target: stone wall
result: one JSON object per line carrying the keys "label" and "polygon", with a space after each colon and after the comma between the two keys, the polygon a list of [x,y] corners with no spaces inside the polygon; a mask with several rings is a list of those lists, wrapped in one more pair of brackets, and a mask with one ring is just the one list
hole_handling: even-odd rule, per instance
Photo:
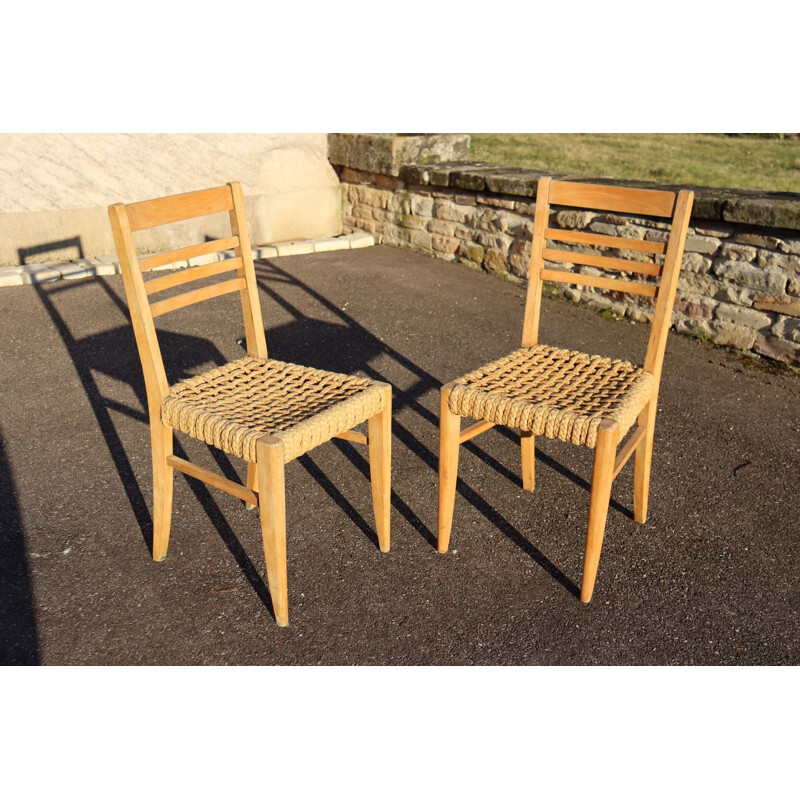
{"label": "stone wall", "polygon": [[[673,317],[674,330],[789,363],[800,364],[800,196],[689,187],[695,189],[696,197]],[[395,175],[359,170],[342,163],[337,165],[342,185],[343,231],[369,231],[378,242],[403,247],[521,281],[527,279],[536,185],[541,173],[535,171],[467,162],[432,164],[407,164],[395,169]],[[638,239],[665,241],[668,225],[653,219],[562,208],[553,210],[550,225]],[[635,321],[646,321],[651,314],[649,298],[563,284],[548,284],[548,290]],[[679,188],[640,182],[624,182],[649,188]],[[646,255],[627,252],[624,257],[647,259]],[[600,274],[592,267],[580,267],[582,272]]]}

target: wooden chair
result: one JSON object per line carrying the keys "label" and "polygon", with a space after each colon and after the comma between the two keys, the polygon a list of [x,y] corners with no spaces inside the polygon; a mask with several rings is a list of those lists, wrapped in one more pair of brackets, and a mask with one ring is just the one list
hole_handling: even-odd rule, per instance
{"label": "wooden chair", "polygon": [[[534,489],[534,440],[539,434],[595,449],[588,526],[580,598],[587,603],[591,600],[600,557],[612,481],[635,452],[634,518],[642,524],[646,518],[656,409],[663,358],[693,199],[688,190],[677,193],[577,183],[542,178],[538,183],[528,286],[521,349],[441,387],[438,552],[448,551],[456,487],[459,445],[498,424],[520,429],[523,488]],[[653,297],[654,313],[644,366],[539,344],[538,335],[543,280],[570,283]],[[630,239],[548,227],[551,205],[669,218],[671,222],[667,243]],[[544,262],[548,261],[638,274],[639,281],[553,269]],[[588,251],[588,246],[663,256],[663,262],[628,260]],[[580,245],[584,252],[571,252],[547,247],[546,240]],[[617,455],[617,445],[638,418],[638,426]],[[461,431],[460,419],[463,415],[480,421]]]}
{"label": "wooden chair", "polygon": [[[390,550],[390,486],[391,386],[384,383],[295,365],[268,358],[262,318],[240,183],[233,182],[221,187],[134,203],[110,205],[109,214],[146,385],[151,430],[154,491],[153,559],[160,561],[166,557],[171,521],[174,469],[225,491],[259,509],[269,589],[278,625],[288,624],[284,464],[324,442],[336,437],[368,445],[374,508],[380,551]],[[166,377],[153,318],[204,300],[235,292],[240,296],[246,336],[247,356],[171,386]],[[136,255],[132,234],[139,230],[221,212],[228,212],[232,236],[140,259]],[[246,487],[173,455],[173,430],[180,431],[248,461]],[[234,258],[170,273],[145,281],[142,274],[158,266],[233,248]],[[150,296],[196,280],[219,276],[235,272],[234,277],[150,303]],[[349,429],[368,419],[368,436]]]}

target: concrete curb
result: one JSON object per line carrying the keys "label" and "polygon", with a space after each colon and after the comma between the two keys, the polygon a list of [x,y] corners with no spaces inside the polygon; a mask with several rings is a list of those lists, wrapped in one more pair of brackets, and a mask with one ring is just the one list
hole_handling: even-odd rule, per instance
{"label": "concrete curb", "polygon": [[[120,274],[119,260],[110,256],[104,257],[51,262],[29,265],[0,267],[0,287],[16,286],[61,280],[70,280],[89,277]],[[253,259],[263,259],[294,255],[362,248],[374,245],[375,241],[371,234],[360,232],[337,236],[302,241],[282,242],[252,248]],[[233,249],[173,263],[156,269],[161,270],[180,269],[218,261],[233,257]]]}

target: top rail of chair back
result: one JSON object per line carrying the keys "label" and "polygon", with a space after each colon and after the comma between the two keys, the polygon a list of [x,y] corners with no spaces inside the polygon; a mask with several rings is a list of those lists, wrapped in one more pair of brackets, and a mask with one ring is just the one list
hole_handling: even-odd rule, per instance
{"label": "top rail of chair back", "polygon": [[150,200],[146,200],[126,205],[128,219],[132,232],[182,221],[189,219],[233,210],[233,197],[231,187],[226,185],[219,187],[169,196]]}
{"label": "top rail of chair back", "polygon": [[623,213],[650,216],[671,217],[675,210],[677,195],[673,192],[657,190],[630,188],[623,188],[615,186],[551,180],[548,197],[549,204],[602,210]]}

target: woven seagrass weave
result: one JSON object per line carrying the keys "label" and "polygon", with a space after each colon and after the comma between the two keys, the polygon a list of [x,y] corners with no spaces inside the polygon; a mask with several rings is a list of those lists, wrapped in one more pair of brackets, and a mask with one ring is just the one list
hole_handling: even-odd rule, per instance
{"label": "woven seagrass weave", "polygon": [[452,413],[517,428],[524,431],[594,448],[601,419],[617,420],[622,438],[652,396],[654,376],[627,362],[541,345],[519,349],[458,379],[450,392],[449,407]]}
{"label": "woven seagrass weave", "polygon": [[382,411],[385,403],[383,390],[368,379],[314,369],[275,360],[247,356],[172,386],[162,405],[161,417],[164,424],[251,462],[256,462],[256,442],[264,433],[272,434],[283,441],[285,463]]}

